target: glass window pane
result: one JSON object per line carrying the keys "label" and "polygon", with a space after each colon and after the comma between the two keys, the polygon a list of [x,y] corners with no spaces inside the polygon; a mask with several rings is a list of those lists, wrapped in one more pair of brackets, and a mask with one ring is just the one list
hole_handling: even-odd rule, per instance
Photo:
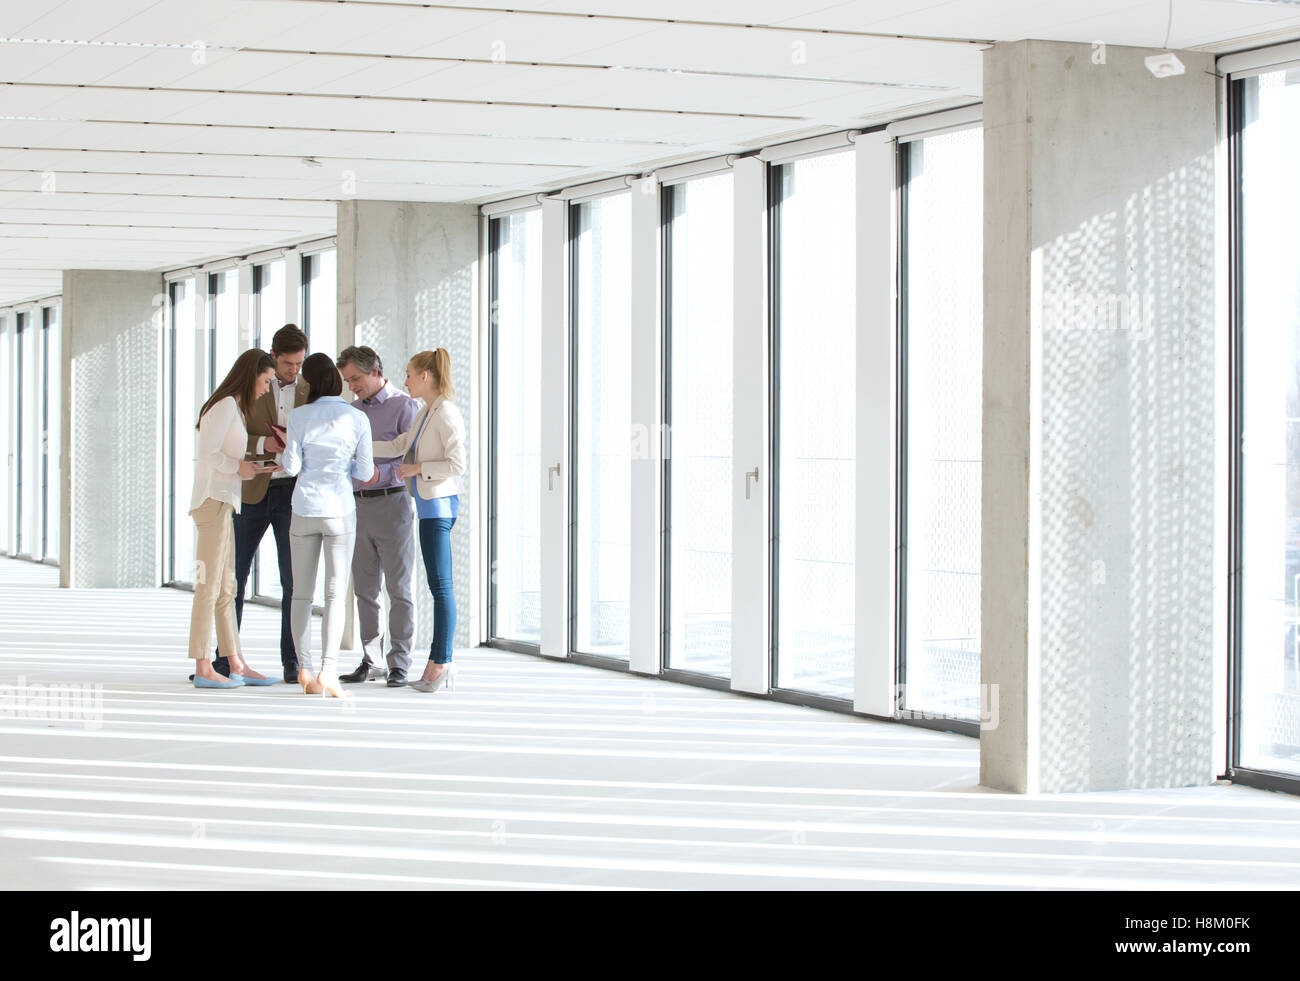
{"label": "glass window pane", "polygon": [[208,394],[224,379],[239,354],[238,319],[238,272],[232,269],[211,274],[209,284],[209,328],[212,332],[211,343],[211,358]]}
{"label": "glass window pane", "polygon": [[627,660],[629,651],[631,416],[630,387],[630,199],[627,193],[575,205],[571,212],[575,285],[573,320],[574,360],[574,457],[573,540],[574,650]]}
{"label": "glass window pane", "polygon": [[333,250],[304,257],[303,272],[303,304],[305,329],[309,339],[309,349],[311,353],[323,352],[333,357],[337,354],[337,298],[336,294],[337,256]]}
{"label": "glass window pane", "polygon": [[171,283],[172,342],[174,346],[174,369],[172,377],[174,406],[174,469],[175,493],[172,511],[173,575],[178,582],[193,583],[196,530],[189,513],[194,478],[198,412],[206,396],[198,399],[195,384],[197,351],[194,307],[196,282],[192,277]]}
{"label": "glass window pane", "polygon": [[1300,188],[1295,179],[1295,161],[1300,158],[1300,74],[1292,70],[1267,73],[1244,81],[1245,112],[1241,134],[1242,199],[1241,220],[1242,273],[1241,498],[1241,725],[1240,766],[1300,774],[1300,424],[1300,243],[1294,231],[1300,223]]}
{"label": "glass window pane", "polygon": [[732,577],[733,261],[733,176],[722,174],[677,185],[664,191],[669,204],[670,346],[670,455],[668,466],[669,564],[669,667],[727,677],[731,674]]}
{"label": "glass window pane", "polygon": [[61,371],[61,309],[58,305],[45,308],[47,364],[45,375],[46,434],[45,439],[46,492],[45,503],[45,557],[58,560],[60,551],[60,455],[62,386]]}
{"label": "glass window pane", "polygon": [[17,315],[19,327],[21,387],[20,448],[18,470],[21,483],[19,523],[19,554],[39,558],[41,546],[39,521],[42,503],[42,489],[40,483],[42,393],[41,374],[41,327],[37,319],[39,313],[24,312]]}
{"label": "glass window pane", "polygon": [[542,218],[539,209],[493,220],[493,295],[492,319],[494,352],[493,405],[495,428],[493,475],[495,498],[492,568],[493,635],[504,639],[540,643],[540,583],[541,465],[540,450],[541,274]]}
{"label": "glass window pane", "polygon": [[278,259],[257,266],[255,272],[255,294],[253,298],[254,336],[258,337],[260,349],[269,351],[272,337],[285,323],[286,284],[285,279],[285,260]]}
{"label": "glass window pane", "polygon": [[906,271],[905,297],[907,394],[905,427],[907,449],[905,678],[902,707],[966,719],[979,718],[980,644],[980,523],[981,513],[982,325],[982,130],[972,128],[907,144]]}
{"label": "glass window pane", "polygon": [[11,471],[11,454],[15,452],[11,428],[16,417],[18,390],[11,372],[11,347],[13,343],[14,317],[10,315],[0,314],[0,382],[3,386],[7,412],[0,426],[0,439],[3,443],[3,455],[6,461],[4,480],[0,484],[0,525],[6,538],[0,544],[0,548],[7,552],[13,547],[9,537],[13,475]]}
{"label": "glass window pane", "polygon": [[779,451],[776,478],[777,686],[847,699],[853,696],[855,640],[855,492],[856,345],[854,153],[846,152],[806,159],[772,169],[771,179],[776,181],[778,267],[776,428]]}

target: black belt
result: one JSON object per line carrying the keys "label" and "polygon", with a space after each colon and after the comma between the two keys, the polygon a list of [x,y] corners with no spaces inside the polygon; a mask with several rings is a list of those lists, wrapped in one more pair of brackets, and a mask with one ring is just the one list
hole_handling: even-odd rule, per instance
{"label": "black belt", "polygon": [[270,486],[286,486],[296,484],[296,475],[291,477],[271,478],[269,482]]}
{"label": "black belt", "polygon": [[407,488],[403,485],[382,489],[360,490],[354,491],[355,496],[361,498],[378,497],[398,493],[406,492]]}

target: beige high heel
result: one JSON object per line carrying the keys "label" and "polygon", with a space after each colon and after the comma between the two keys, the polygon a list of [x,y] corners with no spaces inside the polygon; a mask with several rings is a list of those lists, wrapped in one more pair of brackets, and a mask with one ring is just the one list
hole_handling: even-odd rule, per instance
{"label": "beige high heel", "polygon": [[351,698],[352,694],[341,687],[341,683],[336,674],[326,675],[322,672],[316,676],[316,682],[320,689],[323,697],[344,698]]}
{"label": "beige high heel", "polygon": [[315,679],[304,669],[300,669],[298,677],[298,683],[302,686],[304,693],[312,695],[323,694],[323,687],[317,678]]}

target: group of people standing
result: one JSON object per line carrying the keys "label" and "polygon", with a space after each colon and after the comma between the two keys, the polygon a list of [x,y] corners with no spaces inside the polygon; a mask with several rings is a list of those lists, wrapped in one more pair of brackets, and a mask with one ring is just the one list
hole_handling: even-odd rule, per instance
{"label": "group of people standing", "polygon": [[[342,683],[385,679],[390,687],[406,687],[415,628],[413,521],[418,521],[418,540],[434,604],[434,627],[429,660],[414,689],[429,692],[454,684],[451,647],[456,619],[449,536],[459,512],[458,477],[467,470],[464,420],[455,404],[449,353],[444,348],[420,352],[407,362],[404,394],[384,377],[380,356],[370,347],[348,346],[335,361],[320,353],[308,356],[308,337],[294,325],[286,325],[273,336],[270,353],[255,349],[243,352],[200,410],[191,513],[197,528],[195,583],[189,646],[195,687],[221,689],[278,682],[253,670],[243,658],[239,638],[245,590],[253,560],[269,526],[275,539],[282,593],[280,646],[284,682],[300,684],[306,693],[345,698]],[[350,675],[337,676],[349,571],[353,580],[363,652],[361,665]],[[322,553],[325,579],[319,671],[311,651],[311,611]],[[388,630],[381,623],[380,590],[386,587],[389,598]],[[350,403],[341,398],[345,382],[356,399]],[[215,655],[208,652],[214,626],[218,640]]]}

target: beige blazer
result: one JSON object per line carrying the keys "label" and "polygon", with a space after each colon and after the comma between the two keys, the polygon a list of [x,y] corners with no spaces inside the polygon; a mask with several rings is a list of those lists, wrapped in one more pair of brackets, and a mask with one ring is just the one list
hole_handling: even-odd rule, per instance
{"label": "beige blazer", "polygon": [[[277,382],[273,381],[271,389],[254,403],[246,422],[247,434],[247,453],[251,459],[259,461],[272,461],[276,454],[270,453],[257,454],[257,445],[259,438],[272,435],[271,423],[278,422],[278,412],[275,394]],[[242,482],[242,502],[252,504],[260,502],[265,496],[272,474],[260,473]],[[304,404],[310,393],[308,382],[300,374],[295,393],[295,408]]]}
{"label": "beige blazer", "polygon": [[[460,493],[457,478],[466,472],[467,458],[464,421],[458,406],[440,396],[417,414],[408,430],[392,440],[373,442],[373,453],[376,458],[402,456],[404,463],[420,463],[421,472],[415,484],[419,497],[426,499],[449,496]],[[412,445],[418,432],[419,445]]]}

